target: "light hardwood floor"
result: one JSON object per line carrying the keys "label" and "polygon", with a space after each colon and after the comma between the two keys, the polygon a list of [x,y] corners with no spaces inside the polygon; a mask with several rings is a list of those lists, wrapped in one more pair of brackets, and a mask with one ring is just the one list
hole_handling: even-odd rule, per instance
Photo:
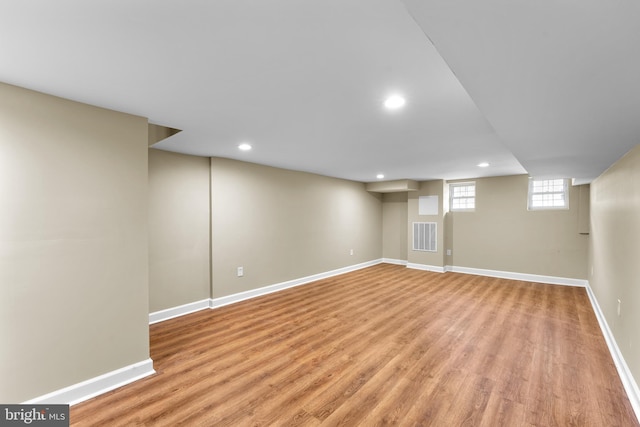
{"label": "light hardwood floor", "polygon": [[440,274],[383,264],[214,310],[206,310],[150,326],[151,354],[157,374],[71,408],[71,425],[132,426],[257,426],[261,425],[350,426],[404,425],[409,426],[638,426],[589,302],[584,288],[547,285],[452,273]]}

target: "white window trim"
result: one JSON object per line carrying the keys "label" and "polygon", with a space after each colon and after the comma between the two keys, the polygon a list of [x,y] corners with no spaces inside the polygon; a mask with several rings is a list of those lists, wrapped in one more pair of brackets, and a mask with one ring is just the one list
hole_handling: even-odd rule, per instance
{"label": "white window trim", "polygon": [[[565,178],[558,178],[536,180],[530,177],[528,188],[528,197],[527,208],[529,211],[552,210],[569,210],[569,179]],[[532,200],[534,194],[556,194],[559,192],[551,193],[550,192],[544,193],[533,193],[533,185],[534,181],[551,181],[558,179],[563,179],[563,191],[565,203],[564,206],[533,206]]]}
{"label": "white window trim", "polygon": [[[474,212],[477,200],[477,189],[475,181],[467,181],[465,182],[459,182],[449,183],[449,210],[452,212]],[[454,208],[454,202],[453,204],[454,199],[458,199],[458,197],[454,197],[454,187],[468,186],[473,184],[474,188],[474,208]]]}

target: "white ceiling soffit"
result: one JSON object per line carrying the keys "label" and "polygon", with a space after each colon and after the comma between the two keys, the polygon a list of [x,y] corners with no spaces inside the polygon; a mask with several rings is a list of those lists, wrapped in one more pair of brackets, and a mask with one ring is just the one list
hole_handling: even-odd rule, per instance
{"label": "white ceiling soffit", "polygon": [[[384,173],[387,179],[448,179],[525,173],[524,169],[501,140],[401,2],[394,0],[219,0],[213,1],[125,0],[4,0],[0,6],[0,81],[107,108],[148,117],[150,121],[183,130],[155,147],[192,154],[225,157],[360,181],[374,181],[377,173]],[[407,99],[404,109],[394,112],[384,111],[382,103],[390,93],[402,93]],[[254,150],[239,153],[237,144],[249,141]],[[476,168],[478,162],[491,162],[490,168]],[[446,29],[438,25],[436,33],[448,37]],[[520,155],[524,148],[509,141]],[[474,51],[465,54],[477,58]]]}
{"label": "white ceiling soffit", "polygon": [[403,0],[408,10],[429,38],[501,138],[531,175],[541,177],[558,176],[572,177],[584,182],[596,177],[640,141],[640,0],[527,1],[517,0]]}

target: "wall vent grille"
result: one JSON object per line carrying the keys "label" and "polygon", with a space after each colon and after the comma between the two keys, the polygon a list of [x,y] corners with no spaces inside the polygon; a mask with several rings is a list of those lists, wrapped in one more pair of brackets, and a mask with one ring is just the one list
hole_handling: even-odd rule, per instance
{"label": "wall vent grille", "polygon": [[413,251],[424,251],[437,252],[437,223],[433,222],[413,222]]}

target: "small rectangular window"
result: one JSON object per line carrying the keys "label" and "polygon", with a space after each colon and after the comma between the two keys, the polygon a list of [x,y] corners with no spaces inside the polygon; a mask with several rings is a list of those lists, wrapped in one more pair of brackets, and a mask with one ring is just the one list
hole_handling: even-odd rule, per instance
{"label": "small rectangular window", "polygon": [[475,210],[475,182],[467,182],[463,183],[456,183],[450,184],[450,205],[451,211],[471,211]]}
{"label": "small rectangular window", "polygon": [[569,209],[568,188],[568,179],[560,179],[538,180],[530,179],[529,184],[528,210],[560,209]]}

